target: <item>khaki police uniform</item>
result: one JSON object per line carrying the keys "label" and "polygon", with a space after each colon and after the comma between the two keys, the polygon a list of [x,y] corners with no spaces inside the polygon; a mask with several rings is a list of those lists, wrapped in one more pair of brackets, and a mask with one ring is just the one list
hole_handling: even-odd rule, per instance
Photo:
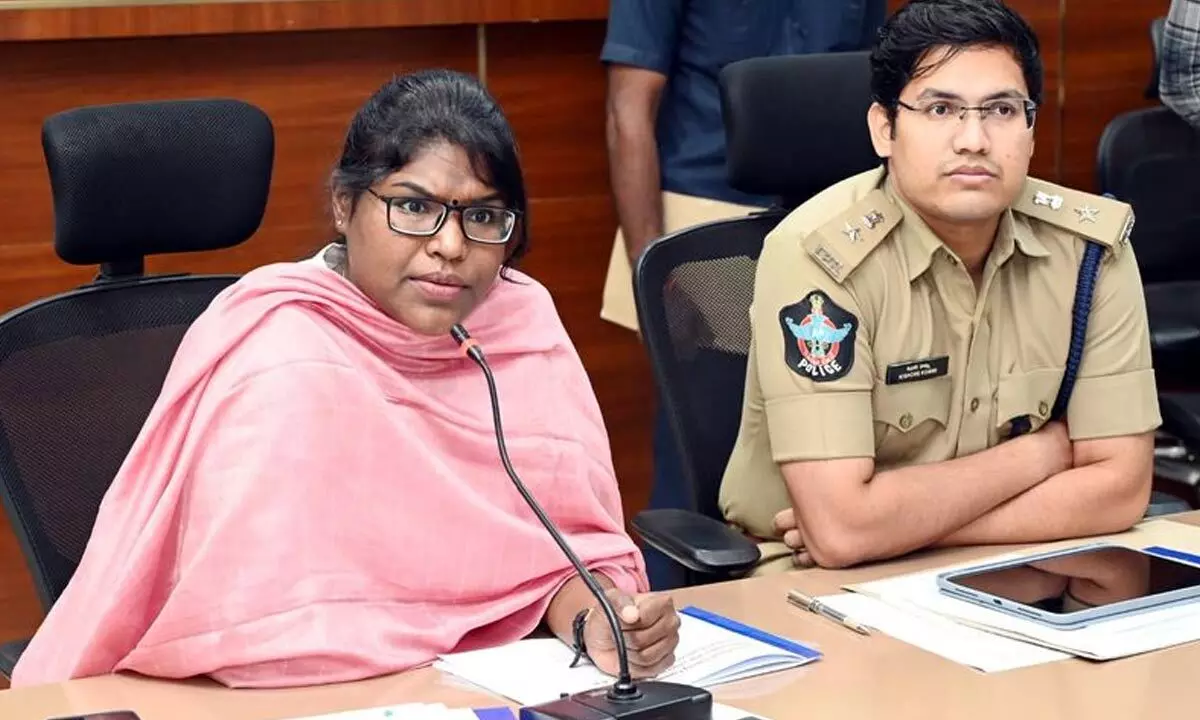
{"label": "khaki police uniform", "polygon": [[[1065,416],[1072,441],[1142,433],[1160,425],[1142,285],[1128,241],[1134,214],[1127,204],[1030,179],[1002,220],[978,290],[964,265],[891,188],[882,167],[840,182],[795,210],[767,237],[756,271],[746,389],[739,435],[723,480],[719,502],[728,521],[756,537],[772,539],[774,514],[791,505],[779,464],[795,461],[873,456],[877,472],[905,465],[938,462],[982,451],[1009,438],[1013,419],[1028,416],[1034,432],[1048,420],[1066,366],[1077,277],[1088,239],[1104,246],[1078,379]],[[775,567],[788,567],[787,551],[779,543],[763,547],[764,561],[779,556]]]}

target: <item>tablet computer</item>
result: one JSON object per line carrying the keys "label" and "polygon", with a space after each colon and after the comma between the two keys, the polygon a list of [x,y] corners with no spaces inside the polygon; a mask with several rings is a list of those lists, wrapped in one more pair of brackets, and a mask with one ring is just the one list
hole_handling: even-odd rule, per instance
{"label": "tablet computer", "polygon": [[1100,543],[944,572],[937,577],[938,588],[945,594],[1020,617],[1063,629],[1075,629],[1097,621],[1171,603],[1186,601],[1200,596],[1200,566],[1112,544]]}

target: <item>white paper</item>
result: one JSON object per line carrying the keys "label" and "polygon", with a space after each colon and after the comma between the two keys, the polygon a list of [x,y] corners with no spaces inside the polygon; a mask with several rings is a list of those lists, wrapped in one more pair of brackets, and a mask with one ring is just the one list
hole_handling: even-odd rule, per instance
{"label": "white paper", "polygon": [[894,638],[963,665],[985,672],[1001,672],[1066,659],[1069,655],[1025,642],[1004,637],[962,624],[915,607],[904,607],[889,604],[870,596],[852,593],[844,593],[818,598],[823,604],[836,610],[859,622]]}
{"label": "white paper", "polygon": [[1106,619],[1078,629],[1069,630],[1057,629],[964,601],[944,594],[937,588],[936,578],[945,568],[922,573],[863,584],[856,587],[856,591],[873,596],[895,607],[914,606],[952,620],[996,634],[1033,643],[1095,660],[1115,659],[1200,640],[1200,603],[1190,602],[1140,612],[1129,616]]}
{"label": "white paper", "polygon": [[474,713],[469,710],[452,710],[441,704],[410,703],[406,704],[344,711],[324,715],[295,718],[290,720],[476,720]]}
{"label": "white paper", "polygon": [[[308,716],[301,718],[292,718],[289,720],[478,720],[471,708],[450,709],[440,704],[426,704],[414,703],[408,704],[346,711],[317,716]],[[769,720],[765,717],[755,715],[731,706],[714,703],[710,720],[742,720],[746,718],[754,718],[758,720]],[[519,714],[514,709],[513,718]]]}
{"label": "white paper", "polygon": [[[525,705],[538,704],[556,699],[563,693],[573,694],[610,685],[614,680],[586,662],[569,668],[574,653],[557,639],[529,639],[496,648],[444,655],[434,664],[438,669],[457,676],[484,689]],[[800,656],[687,615],[680,615],[679,644],[674,665],[656,679],[704,688],[766,673],[800,666],[816,659]]]}

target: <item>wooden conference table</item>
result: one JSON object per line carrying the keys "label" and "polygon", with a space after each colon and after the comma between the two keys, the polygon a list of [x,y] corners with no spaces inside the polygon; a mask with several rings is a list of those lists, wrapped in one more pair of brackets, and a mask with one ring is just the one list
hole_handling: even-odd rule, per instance
{"label": "wooden conference table", "polygon": [[[1100,663],[1074,659],[996,674],[982,674],[878,633],[865,638],[822,618],[795,609],[785,601],[786,590],[795,587],[812,594],[832,593],[845,584],[896,575],[998,553],[1010,548],[971,548],[933,552],[899,561],[846,571],[813,570],[688,589],[675,593],[678,605],[695,604],[820,648],[825,657],[809,666],[715,688],[715,699],[775,720],[798,718],[886,718],[924,720],[970,718],[1060,718],[1067,720],[1114,718],[1193,718],[1200,712],[1200,699],[1193,690],[1200,664],[1200,642],[1122,660]],[[273,720],[409,702],[438,702],[457,707],[504,704],[428,667],[414,671],[362,682],[314,688],[260,691],[229,690],[205,681],[169,682],[130,676],[108,676],[0,692],[0,717],[4,720],[38,720],[120,708],[136,709],[143,720]],[[1200,511],[1171,517],[1171,521],[1200,526]]]}

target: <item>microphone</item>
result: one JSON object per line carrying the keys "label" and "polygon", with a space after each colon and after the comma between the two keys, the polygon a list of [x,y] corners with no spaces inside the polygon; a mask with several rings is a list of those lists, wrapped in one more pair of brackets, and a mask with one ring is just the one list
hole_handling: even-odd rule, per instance
{"label": "microphone", "polygon": [[498,395],[493,374],[481,348],[461,324],[454,324],[449,333],[466,355],[481,368],[487,383],[500,458],[506,472],[520,494],[572,565],[596,600],[610,627],[615,641],[619,666],[618,678],[610,688],[587,691],[542,704],[520,709],[520,720],[711,720],[712,696],[707,690],[679,684],[654,681],[635,684],[629,670],[627,649],[616,613],[601,587],[569,545],[561,533],[520,479],[512,465],[505,445]]}

